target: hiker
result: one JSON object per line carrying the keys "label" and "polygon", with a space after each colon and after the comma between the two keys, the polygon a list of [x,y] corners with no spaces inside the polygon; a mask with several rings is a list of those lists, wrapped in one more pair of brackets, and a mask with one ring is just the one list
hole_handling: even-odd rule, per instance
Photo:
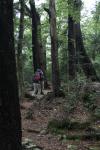
{"label": "hiker", "polygon": [[43,95],[44,94],[43,91],[43,79],[44,81],[43,71],[41,69],[37,69],[33,77],[33,82],[34,90],[34,94],[38,94],[38,93]]}

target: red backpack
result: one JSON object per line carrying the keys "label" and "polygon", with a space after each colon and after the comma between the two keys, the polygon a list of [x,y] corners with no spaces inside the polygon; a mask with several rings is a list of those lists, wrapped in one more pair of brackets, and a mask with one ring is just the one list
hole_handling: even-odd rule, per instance
{"label": "red backpack", "polygon": [[40,78],[40,73],[38,72],[36,72],[34,76],[34,80],[37,81],[39,81],[41,77]]}

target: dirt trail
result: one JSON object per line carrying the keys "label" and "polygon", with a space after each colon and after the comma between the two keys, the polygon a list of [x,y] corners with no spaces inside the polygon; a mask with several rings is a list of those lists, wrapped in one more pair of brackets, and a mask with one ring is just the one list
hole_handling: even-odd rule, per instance
{"label": "dirt trail", "polygon": [[[42,103],[41,98],[45,96],[38,95],[37,98],[29,101],[29,99],[27,102],[27,99],[22,102],[21,104],[22,124],[23,135],[23,139],[27,138],[32,139],[33,143],[37,145],[43,149],[44,150],[72,150],[68,147],[70,147],[70,145],[77,145],[77,149],[75,150],[88,150],[88,147],[91,145],[95,144],[95,141],[72,141],[62,141],[60,136],[53,135],[49,133],[46,133],[46,130],[48,122],[52,116],[52,115],[57,107],[56,102],[55,104],[51,104],[49,101],[45,103],[47,104]],[[31,119],[26,119],[28,112],[30,116],[31,114]],[[45,91],[45,95],[47,92],[49,91]],[[63,102],[63,99],[62,100]]]}

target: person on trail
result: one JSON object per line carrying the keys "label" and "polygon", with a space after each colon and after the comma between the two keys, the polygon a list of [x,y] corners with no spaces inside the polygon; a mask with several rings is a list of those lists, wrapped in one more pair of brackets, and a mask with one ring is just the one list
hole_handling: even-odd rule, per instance
{"label": "person on trail", "polygon": [[43,82],[44,78],[43,71],[41,69],[37,69],[33,77],[33,82],[34,90],[34,94],[32,95],[38,94],[38,93],[43,95],[44,94],[43,91]]}

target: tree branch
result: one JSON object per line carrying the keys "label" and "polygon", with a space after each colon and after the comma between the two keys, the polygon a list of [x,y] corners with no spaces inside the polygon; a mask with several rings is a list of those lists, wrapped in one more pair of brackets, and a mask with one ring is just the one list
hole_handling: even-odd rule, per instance
{"label": "tree branch", "polygon": [[49,17],[50,18],[51,18],[51,14],[49,9],[44,7],[44,10],[48,13]]}
{"label": "tree branch", "polygon": [[28,16],[31,17],[32,17],[31,11],[27,5],[25,5],[25,8]]}

